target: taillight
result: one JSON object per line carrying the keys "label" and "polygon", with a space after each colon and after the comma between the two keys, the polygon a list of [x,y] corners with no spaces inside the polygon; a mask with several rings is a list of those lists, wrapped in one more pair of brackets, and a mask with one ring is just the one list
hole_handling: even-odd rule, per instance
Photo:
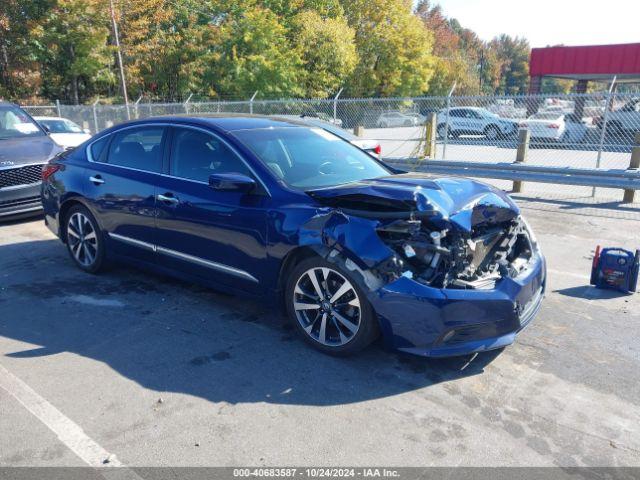
{"label": "taillight", "polygon": [[380,155],[382,151],[381,145],[379,143],[374,149],[373,151],[378,155]]}
{"label": "taillight", "polygon": [[42,181],[46,181],[49,177],[59,170],[61,169],[61,165],[55,164],[47,164],[43,166],[41,175]]}

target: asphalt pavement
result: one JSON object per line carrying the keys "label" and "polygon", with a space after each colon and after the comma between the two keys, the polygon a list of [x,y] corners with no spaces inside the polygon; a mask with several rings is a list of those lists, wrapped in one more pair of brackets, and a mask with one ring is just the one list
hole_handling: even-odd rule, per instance
{"label": "asphalt pavement", "polygon": [[640,222],[574,214],[578,210],[525,210],[549,261],[548,294],[539,316],[518,337],[516,343],[502,351],[444,360],[432,360],[387,352],[377,343],[354,358],[338,359],[315,352],[299,339],[280,313],[257,302],[226,295],[172,279],[117,266],[100,275],[85,274],[74,267],[63,245],[36,219],[0,225],[0,466],[67,466],[94,465],[167,466],[305,465],[472,466],[640,466],[640,294],[628,296],[588,286],[592,251],[596,244],[632,248],[639,243]]}

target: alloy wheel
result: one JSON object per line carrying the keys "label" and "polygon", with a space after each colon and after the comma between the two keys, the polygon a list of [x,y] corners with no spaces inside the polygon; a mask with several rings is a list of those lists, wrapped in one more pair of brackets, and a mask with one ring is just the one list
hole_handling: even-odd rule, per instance
{"label": "alloy wheel", "polygon": [[67,241],[71,252],[76,261],[80,264],[86,267],[90,266],[95,262],[98,251],[98,241],[96,231],[88,217],[82,213],[76,212],[70,216],[67,228]]}
{"label": "alloy wheel", "polygon": [[293,303],[294,310],[297,320],[309,337],[323,345],[334,347],[345,345],[354,338],[361,325],[361,310],[359,296],[352,284],[340,273],[330,268],[322,267],[315,267],[304,272],[297,281],[294,288]]}

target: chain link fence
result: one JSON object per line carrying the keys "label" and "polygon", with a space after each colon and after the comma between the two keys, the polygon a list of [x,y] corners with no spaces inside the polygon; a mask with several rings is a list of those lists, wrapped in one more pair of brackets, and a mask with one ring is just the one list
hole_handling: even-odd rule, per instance
{"label": "chain link fence", "polygon": [[[384,157],[419,157],[424,154],[426,123],[435,117],[437,134],[435,150],[429,158],[454,161],[511,162],[515,160],[519,142],[519,130],[527,129],[530,137],[526,162],[533,165],[579,168],[624,169],[629,167],[630,153],[640,129],[640,94],[611,93],[517,96],[465,96],[397,98],[219,101],[172,103],[132,103],[127,106],[94,104],[89,106],[54,105],[25,107],[32,115],[59,116],[66,117],[94,133],[126,120],[167,115],[231,113],[244,113],[317,117],[351,131],[363,126],[363,135],[380,143]],[[534,183],[527,183],[523,191],[524,195],[575,198],[621,199],[619,190]],[[510,189],[509,181],[491,181],[502,188]]]}

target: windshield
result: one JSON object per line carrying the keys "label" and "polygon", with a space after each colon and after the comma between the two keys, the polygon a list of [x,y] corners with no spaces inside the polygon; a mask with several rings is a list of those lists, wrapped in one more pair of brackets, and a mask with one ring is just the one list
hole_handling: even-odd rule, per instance
{"label": "windshield", "polygon": [[360,180],[388,175],[390,172],[370,156],[351,144],[320,128],[287,127],[283,128],[255,129],[235,131],[234,135],[250,149],[262,161],[271,169],[274,174],[289,186],[305,190],[348,183]]}
{"label": "windshield", "polygon": [[11,105],[2,105],[0,108],[0,140],[18,138],[38,136],[43,136],[44,132],[19,108]]}
{"label": "windshield", "polygon": [[84,133],[82,129],[78,125],[74,123],[69,120],[63,119],[38,119],[37,121],[42,125],[48,128],[50,133]]}

